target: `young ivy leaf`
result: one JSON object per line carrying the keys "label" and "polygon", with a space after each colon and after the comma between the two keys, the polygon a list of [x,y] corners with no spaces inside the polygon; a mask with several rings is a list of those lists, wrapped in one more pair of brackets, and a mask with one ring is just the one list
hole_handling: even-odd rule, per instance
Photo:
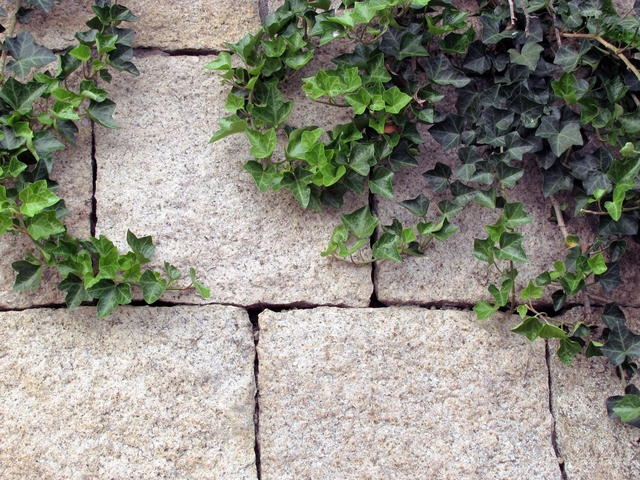
{"label": "young ivy leaf", "polygon": [[32,217],[44,209],[57,203],[60,199],[48,188],[46,180],[39,180],[34,183],[30,184],[19,193],[18,196],[23,205],[20,208],[20,212],[29,217]]}
{"label": "young ivy leaf", "polygon": [[526,336],[529,340],[533,342],[538,336],[544,325],[535,317],[529,317],[515,327],[511,329],[512,332]]}
{"label": "young ivy leaf", "polygon": [[271,128],[264,133],[251,129],[247,129],[245,133],[251,145],[250,153],[258,159],[268,158],[272,155],[276,145],[277,140],[274,128]]}
{"label": "young ivy leaf", "polygon": [[196,281],[196,273],[194,268],[190,268],[190,277],[192,284],[195,288],[197,292],[202,298],[206,299],[210,297],[210,288],[206,287],[201,283]]}
{"label": "young ivy leaf", "polygon": [[622,398],[612,410],[619,416],[622,422],[628,423],[639,417],[640,417],[640,396],[632,394],[627,394]]}
{"label": "young ivy leaf", "polygon": [[535,286],[531,280],[530,280],[527,287],[521,291],[521,297],[523,301],[531,299],[537,299],[541,298],[543,289],[544,288]]}
{"label": "young ivy leaf", "polygon": [[399,239],[395,234],[387,232],[381,235],[381,237],[376,241],[372,247],[373,258],[378,259],[385,259],[394,261],[400,263],[402,262],[398,249],[398,243]]}
{"label": "young ivy leaf", "polygon": [[559,343],[559,346],[556,353],[559,359],[567,366],[571,366],[573,360],[576,355],[581,352],[582,346],[578,342],[571,340],[567,338],[562,338]]}
{"label": "young ivy leaf", "polygon": [[390,199],[393,198],[393,190],[392,181],[394,174],[384,167],[377,167],[373,172],[369,180],[369,187],[371,192],[375,194],[379,194],[386,198]]}
{"label": "young ivy leaf", "polygon": [[497,312],[499,307],[490,305],[487,301],[482,300],[477,303],[473,308],[473,309],[477,316],[479,320],[483,320],[487,319],[496,312]]}

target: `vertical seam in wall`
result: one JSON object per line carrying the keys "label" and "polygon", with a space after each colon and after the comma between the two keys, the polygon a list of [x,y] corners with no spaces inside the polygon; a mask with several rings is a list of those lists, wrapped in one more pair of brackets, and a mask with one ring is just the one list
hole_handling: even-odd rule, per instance
{"label": "vertical seam in wall", "polygon": [[92,237],[96,237],[96,228],[98,219],[97,214],[97,201],[96,197],[97,175],[96,141],[95,130],[95,122],[91,121],[91,157],[92,179],[92,196],[91,201],[90,224],[90,233]]}
{"label": "vertical seam in wall", "polygon": [[254,423],[254,449],[256,470],[257,480],[261,480],[261,463],[260,454],[259,431],[260,412],[259,401],[259,362],[257,348],[259,341],[259,328],[258,317],[261,312],[248,312],[253,329],[254,349],[254,363],[255,403],[253,419]]}
{"label": "vertical seam in wall", "polygon": [[564,461],[557,443],[557,436],[555,416],[553,410],[553,401],[552,378],[551,369],[552,355],[548,340],[545,340],[545,358],[548,376],[548,407],[552,420],[551,441],[559,467],[562,480],[567,480]]}

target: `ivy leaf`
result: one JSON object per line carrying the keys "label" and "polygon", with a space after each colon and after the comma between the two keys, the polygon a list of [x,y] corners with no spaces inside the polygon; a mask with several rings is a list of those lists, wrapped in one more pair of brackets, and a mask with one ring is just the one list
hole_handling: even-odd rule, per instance
{"label": "ivy leaf", "polygon": [[220,119],[219,122],[220,129],[214,133],[209,142],[209,143],[213,143],[227,136],[237,133],[245,131],[248,126],[247,121],[241,120],[236,114]]}
{"label": "ivy leaf", "polygon": [[28,114],[32,109],[33,103],[40,98],[47,88],[47,85],[41,84],[37,82],[29,82],[24,84],[16,80],[10,76],[0,90],[0,97],[14,110],[20,114]]}
{"label": "ivy leaf", "polygon": [[515,327],[510,330],[513,332],[522,335],[526,336],[529,340],[533,342],[538,337],[543,325],[536,317],[529,317]]}
{"label": "ivy leaf", "polygon": [[14,290],[21,291],[25,291],[30,289],[34,291],[38,288],[42,273],[42,266],[39,260],[28,254],[25,260],[17,261],[12,263],[12,267],[17,273],[17,275],[13,287]]}
{"label": "ivy leaf", "polygon": [[99,299],[97,306],[98,317],[102,318],[113,312],[118,305],[130,304],[132,299],[131,294],[130,285],[126,283],[115,284],[112,279],[102,279],[94,285],[87,289],[87,293],[95,298]]}
{"label": "ivy leaf", "polygon": [[5,46],[13,58],[6,65],[7,70],[15,73],[17,77],[22,78],[26,77],[32,68],[44,66],[57,60],[57,56],[47,48],[41,45],[36,44],[32,35],[28,32],[22,32],[14,37],[5,38]]}
{"label": "ivy leaf", "polygon": [[543,176],[543,194],[546,199],[560,190],[572,190],[573,186],[573,178],[565,173],[561,165],[557,161],[552,167],[546,170],[540,169]]}
{"label": "ivy leaf", "polygon": [[535,286],[531,280],[530,280],[527,287],[521,291],[521,297],[523,301],[531,299],[537,299],[541,298],[543,289],[544,288]]}
{"label": "ivy leaf", "polygon": [[536,42],[527,42],[522,48],[520,52],[514,49],[509,49],[510,58],[511,62],[520,65],[526,66],[529,70],[534,71],[540,58],[540,54],[545,49]]}
{"label": "ivy leaf", "polygon": [[483,240],[476,238],[474,240],[474,246],[473,255],[480,260],[486,262],[490,265],[495,264],[494,259],[495,243],[490,237]]}
{"label": "ivy leaf", "polygon": [[504,226],[512,229],[531,223],[534,219],[524,211],[524,207],[521,202],[505,203],[503,212]]}
{"label": "ivy leaf", "polygon": [[624,325],[615,325],[610,332],[607,341],[601,348],[602,353],[616,366],[620,365],[625,361],[627,357],[634,358],[640,357],[640,336],[633,333]]}
{"label": "ivy leaf", "polygon": [[510,39],[516,37],[517,31],[513,30],[508,30],[500,31],[500,22],[490,15],[484,13],[480,16],[480,20],[483,26],[482,33],[482,42],[487,45],[495,44],[504,39]]}
{"label": "ivy leaf", "polygon": [[501,288],[499,289],[494,285],[490,285],[488,288],[489,292],[494,298],[496,301],[496,306],[503,306],[508,303],[510,294],[513,286],[513,281],[510,279],[503,281]]}
{"label": "ivy leaf", "polygon": [[86,292],[82,280],[74,274],[70,274],[58,284],[57,288],[62,291],[68,293],[65,297],[65,302],[69,310],[72,310],[78,307],[83,302],[90,301],[94,298]]}
{"label": "ivy leaf", "polygon": [[171,281],[175,281],[181,277],[181,273],[180,272],[177,268],[165,261],[164,264],[164,269]]}
{"label": "ivy leaf", "polygon": [[127,242],[129,246],[135,254],[138,262],[143,264],[149,262],[155,251],[155,247],[153,244],[151,236],[147,236],[138,238],[129,230],[127,230]]}
{"label": "ivy leaf", "polygon": [[640,416],[640,397],[637,395],[629,394],[624,396],[622,400],[613,408],[613,412],[614,412],[619,416],[621,421],[627,423],[632,421]]}
{"label": "ivy leaf", "polygon": [[29,217],[32,217],[46,208],[56,204],[60,199],[48,188],[46,180],[40,180],[30,184],[19,193],[19,198],[23,203],[20,208],[20,212]]}
{"label": "ivy leaf", "polygon": [[140,284],[145,302],[149,304],[152,304],[158,300],[166,290],[167,286],[167,281],[161,278],[159,273],[148,269],[141,275]]}
{"label": "ivy leaf", "polygon": [[277,140],[275,130],[272,128],[263,133],[256,130],[248,129],[245,132],[251,145],[250,153],[255,157],[259,159],[270,157],[272,155],[276,145]]}
{"label": "ivy leaf", "polygon": [[48,13],[55,2],[59,1],[61,0],[25,0],[25,3],[32,5],[36,8],[40,10],[44,11]]}
{"label": "ivy leaf", "polygon": [[366,145],[358,143],[352,149],[349,158],[348,164],[351,169],[363,176],[368,176],[370,171],[370,161],[375,158],[375,148],[373,144],[368,144]]}
{"label": "ivy leaf", "polygon": [[249,172],[252,176],[261,192],[265,192],[275,184],[277,178],[282,178],[282,174],[278,177],[278,173],[273,165],[269,164],[264,168],[262,164],[256,161],[252,160],[244,163],[243,169]]}
{"label": "ivy leaf", "polygon": [[368,107],[372,97],[364,88],[362,88],[353,93],[345,95],[345,99],[354,109],[355,113],[359,115],[363,114],[367,107]]}
{"label": "ivy leaf", "polygon": [[457,88],[460,88],[470,83],[471,80],[462,73],[454,68],[451,64],[448,58],[445,55],[441,54],[436,57],[430,58],[424,62],[424,66],[425,72],[430,80],[440,85],[452,85]]}
{"label": "ivy leaf", "polygon": [[263,101],[264,106],[254,106],[251,113],[256,119],[274,127],[280,126],[288,117],[293,107],[293,101],[284,102],[284,97],[277,87],[277,81],[274,80],[264,84],[267,90],[267,93]]}
{"label": "ivy leaf", "polygon": [[446,216],[442,221],[439,227],[432,230],[431,235],[437,240],[443,242],[447,240],[451,236],[458,231],[460,227],[456,225],[451,224]]}
{"label": "ivy leaf", "polygon": [[65,227],[58,219],[55,211],[48,210],[38,213],[31,218],[25,221],[30,236],[35,240],[44,239],[48,239],[53,235],[65,232]]}
{"label": "ivy leaf", "polygon": [[398,237],[392,233],[387,232],[387,233],[382,234],[372,247],[373,258],[391,260],[399,263],[403,262],[398,251]]}
{"label": "ivy leaf", "polygon": [[617,159],[612,162],[611,166],[607,172],[607,176],[617,185],[626,185],[631,189],[635,184],[636,178],[640,170],[640,157],[635,158]]}
{"label": "ivy leaf", "polygon": [[528,263],[528,258],[524,250],[521,245],[523,240],[523,235],[518,233],[503,232],[500,237],[499,246],[500,244],[500,249],[496,251],[496,258],[503,260],[510,260],[522,263]]}
{"label": "ivy leaf", "polygon": [[580,131],[580,127],[578,123],[568,123],[561,128],[559,120],[549,116],[544,116],[541,121],[540,127],[536,130],[536,136],[547,139],[554,154],[558,157],[570,147],[576,145],[583,145],[583,140]]}
{"label": "ivy leaf", "polygon": [[190,277],[192,284],[195,288],[197,292],[202,298],[206,299],[210,297],[210,289],[201,283],[196,281],[196,273],[194,268],[190,268]]}
{"label": "ivy leaf", "polygon": [[617,303],[609,303],[605,305],[601,318],[603,322],[611,329],[621,326],[626,326],[626,318],[623,312],[619,307]]}
{"label": "ivy leaf", "polygon": [[[476,35],[473,28],[469,28],[465,33],[451,33],[441,40],[439,44],[440,49],[449,53],[454,53],[465,54],[470,44],[475,40]],[[468,68],[466,64],[465,62],[465,68]]]}
{"label": "ivy leaf", "polygon": [[435,124],[429,129],[429,132],[434,139],[440,144],[445,151],[459,146],[462,142],[462,134],[465,129],[467,121],[465,117],[456,114],[448,113],[443,121]]}
{"label": "ivy leaf", "polygon": [[311,190],[309,186],[313,179],[313,173],[297,166],[294,172],[285,172],[280,183],[281,186],[290,190],[296,199],[303,208],[308,208],[311,198]]}
{"label": "ivy leaf", "polygon": [[608,293],[615,289],[617,287],[622,284],[622,281],[620,273],[620,267],[618,262],[607,264],[607,271],[603,274],[596,277],[596,281],[599,282],[604,291]]}
{"label": "ivy leaf", "polygon": [[544,324],[542,328],[539,333],[539,338],[555,338],[564,339],[568,338],[566,332],[560,328],[550,324]]}
{"label": "ivy leaf", "polygon": [[[216,59],[204,66],[206,69],[215,71],[220,70],[230,70],[232,66],[231,61],[231,55],[227,52],[221,52]],[[284,47],[280,54],[284,53]],[[281,40],[284,45],[284,42],[281,38]]]}
{"label": "ivy leaf", "polygon": [[373,172],[369,181],[369,187],[371,192],[375,194],[379,194],[386,198],[390,199],[393,198],[393,190],[392,181],[394,174],[384,167],[378,167]]}
{"label": "ivy leaf", "polygon": [[386,90],[382,95],[385,102],[385,111],[394,114],[398,114],[411,100],[411,96],[407,95],[400,91],[398,87],[395,86],[390,89]]}
{"label": "ivy leaf", "polygon": [[520,168],[512,167],[503,162],[499,162],[496,166],[495,170],[501,184],[511,188],[515,187],[517,181],[523,177],[524,173],[524,169]]}
{"label": "ivy leaf", "polygon": [[423,194],[419,194],[416,198],[399,202],[399,204],[411,212],[414,216],[419,217],[425,217],[428,211],[430,203],[429,199]]}
{"label": "ivy leaf", "polygon": [[116,103],[108,99],[98,103],[97,101],[91,100],[89,105],[86,110],[86,111],[90,118],[106,128],[117,129],[118,127],[115,121],[112,117],[112,115],[116,107]]}
{"label": "ivy leaf", "polygon": [[571,340],[567,338],[562,338],[559,343],[559,346],[556,353],[559,359],[567,366],[571,366],[573,359],[577,354],[581,352],[582,346],[578,342]]}
{"label": "ivy leaf", "polygon": [[378,219],[370,214],[369,206],[365,206],[349,214],[341,215],[341,219],[345,227],[355,235],[358,239],[362,239],[370,237],[378,224]]}
{"label": "ivy leaf", "polygon": [[491,305],[486,301],[482,300],[477,303],[473,308],[474,312],[477,314],[478,320],[482,320],[487,319],[494,313],[498,311],[499,307],[495,307]]}

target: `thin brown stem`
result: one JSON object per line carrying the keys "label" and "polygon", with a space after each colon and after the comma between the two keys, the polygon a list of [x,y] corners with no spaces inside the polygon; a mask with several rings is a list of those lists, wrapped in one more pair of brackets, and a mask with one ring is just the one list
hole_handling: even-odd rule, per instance
{"label": "thin brown stem", "polygon": [[558,226],[565,240],[569,235],[565,222],[564,223],[563,213],[559,203],[556,198],[552,196],[551,200]]}
{"label": "thin brown stem", "polygon": [[625,63],[628,69],[632,71],[640,81],[640,72],[630,61],[623,53],[624,50],[618,48],[614,45],[605,40],[601,37],[595,34],[577,33],[562,33],[562,36],[568,38],[589,38],[597,41],[604,46],[616,56]]}

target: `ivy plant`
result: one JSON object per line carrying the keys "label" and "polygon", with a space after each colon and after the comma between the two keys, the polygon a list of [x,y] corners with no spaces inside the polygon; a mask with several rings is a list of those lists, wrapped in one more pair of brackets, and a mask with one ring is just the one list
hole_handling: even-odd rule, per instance
{"label": "ivy plant", "polygon": [[[600,301],[589,288],[597,283],[608,293],[621,284],[620,265],[629,241],[637,241],[640,206],[640,102],[636,94],[640,89],[640,4],[619,16],[609,0],[531,0],[479,1],[476,16],[481,32],[471,26],[468,15],[447,0],[344,0],[336,7],[328,0],[286,0],[280,8],[266,16],[261,29],[232,44],[205,67],[217,73],[229,90],[225,107],[229,114],[220,120],[212,142],[233,134],[244,133],[251,147],[244,169],[253,177],[260,191],[288,189],[303,209],[342,208],[346,192],[377,195],[394,200],[394,176],[400,169],[418,167],[417,155],[423,139],[418,124],[427,125],[429,134],[446,150],[456,149],[458,162],[439,163],[421,174],[426,189],[415,198],[396,200],[417,219],[409,226],[393,218],[391,225],[381,225],[368,206],[341,215],[322,256],[363,264],[384,260],[400,262],[405,255],[422,256],[433,240],[446,241],[459,230],[455,218],[472,202],[495,212],[496,221],[486,226],[486,236],[473,239],[475,258],[495,269],[498,281],[487,287],[492,301],[480,300],[473,309],[481,320],[500,310],[518,313],[523,321],[512,330],[529,338],[559,338],[558,358],[569,366],[581,351],[588,357],[604,354],[620,371],[626,395],[606,400],[611,417],[640,427],[640,391],[624,379],[635,370],[640,338],[626,326],[624,315],[616,303],[607,303],[603,314],[604,330],[592,321],[589,307],[583,321],[567,326],[556,316],[577,296],[588,308],[590,298]],[[511,190],[527,174],[523,163],[531,161],[542,175],[541,193],[552,203],[554,220],[566,241],[566,256],[549,261],[550,268],[519,286],[517,264],[530,262],[521,227],[533,221],[526,204],[513,200]],[[351,120],[326,131],[313,125],[294,126],[287,123],[295,102],[285,97],[283,84],[296,75],[301,78],[303,91],[311,100],[353,112]],[[328,42],[347,37],[355,42],[352,50],[333,58],[334,67],[303,76],[299,72]],[[569,231],[567,221],[583,214],[599,219],[595,239],[588,244]],[[453,88],[456,93],[455,111],[444,113],[433,107]],[[544,291],[552,288],[552,312],[540,307]],[[381,233],[369,244],[378,226]],[[284,140],[284,150],[275,147]]]}
{"label": "ivy plant", "polygon": [[14,35],[17,22],[28,23],[34,8],[48,12],[57,2],[53,0],[26,0],[13,2],[14,11],[8,12],[0,9],[0,15],[8,20],[0,29],[7,32],[2,47],[0,86],[0,234],[20,235],[32,241],[33,251],[11,265],[16,272],[14,289],[21,291],[38,289],[44,268],[56,268],[61,277],[58,289],[66,293],[66,304],[70,310],[85,302],[97,302],[98,317],[108,316],[118,305],[132,303],[132,287],[139,287],[146,303],[156,302],[166,290],[193,288],[206,299],[210,291],[195,279],[195,271],[191,270],[189,287],[179,287],[175,284],[182,274],[173,266],[165,261],[163,273],[145,268],[155,250],[151,236],[138,237],[129,231],[126,236],[130,252],[121,254],[110,240],[102,235],[85,240],[71,236],[64,225],[64,217],[69,213],[63,200],[57,195],[58,185],[51,177],[54,152],[76,145],[77,123],[84,116],[107,128],[118,128],[112,116],[116,106],[101,85],[110,82],[113,71],[140,75],[132,61],[134,31],[123,26],[139,19],[125,6],[105,0],[96,0],[92,8],[95,16],[86,23],[88,30],[75,33],[76,43],[57,54],[37,42],[27,30]]}

